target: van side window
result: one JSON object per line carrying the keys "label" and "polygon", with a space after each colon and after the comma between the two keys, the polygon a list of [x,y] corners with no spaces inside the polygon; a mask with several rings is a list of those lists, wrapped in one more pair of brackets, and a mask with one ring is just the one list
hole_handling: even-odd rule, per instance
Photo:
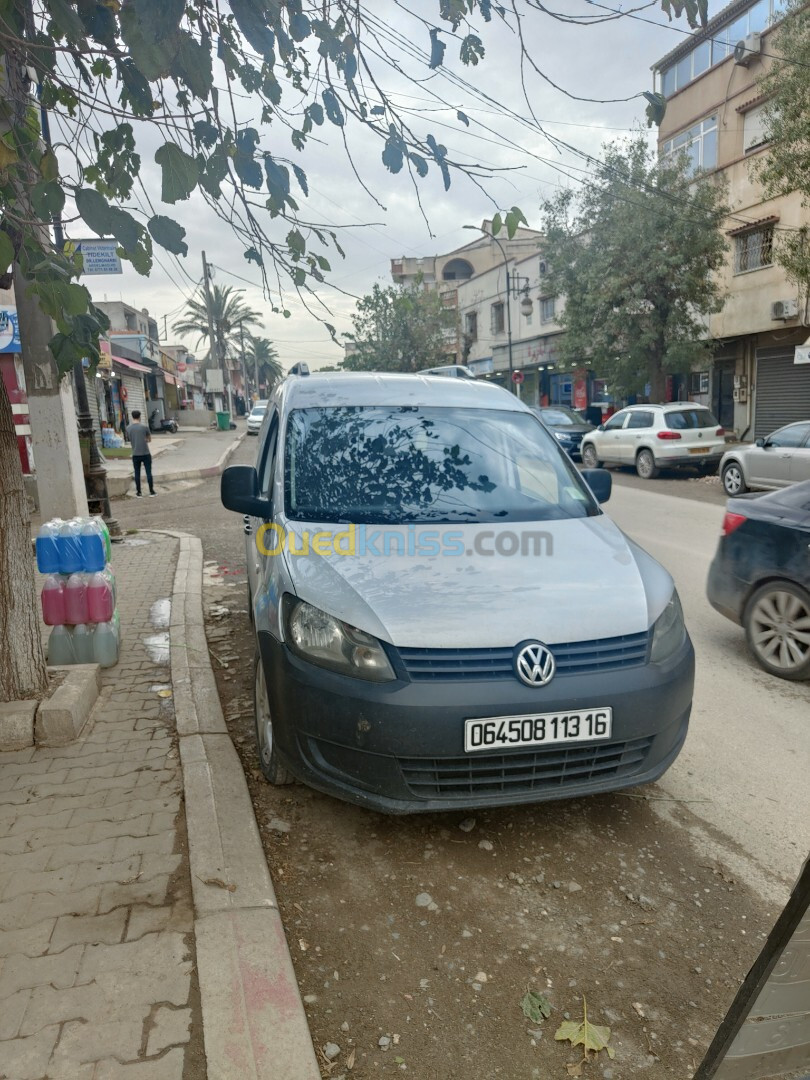
{"label": "van side window", "polygon": [[267,427],[264,445],[261,452],[259,470],[259,483],[260,495],[264,498],[271,496],[275,461],[278,430],[278,414],[274,413]]}

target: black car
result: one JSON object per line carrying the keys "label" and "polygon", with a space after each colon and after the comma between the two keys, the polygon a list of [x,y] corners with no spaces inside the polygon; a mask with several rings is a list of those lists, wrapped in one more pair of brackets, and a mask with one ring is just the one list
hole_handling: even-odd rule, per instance
{"label": "black car", "polygon": [[722,614],[745,628],[749,648],[760,665],[771,674],[793,680],[810,679],[810,480],[764,495],[739,496],[728,501],[721,539],[709,572],[707,593],[710,603]]}
{"label": "black car", "polygon": [[580,452],[581,444],[584,435],[593,430],[593,425],[584,420],[575,410],[563,405],[538,407],[532,410],[551,431],[562,447],[573,459],[579,460],[581,456]]}

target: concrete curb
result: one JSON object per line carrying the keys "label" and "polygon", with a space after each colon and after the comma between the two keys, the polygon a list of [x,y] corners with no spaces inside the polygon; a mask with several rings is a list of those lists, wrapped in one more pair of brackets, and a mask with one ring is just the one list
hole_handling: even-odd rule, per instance
{"label": "concrete curb", "polygon": [[[170,631],[172,679],[184,783],[190,867],[195,913],[195,933],[208,1077],[212,1080],[320,1080],[320,1074],[241,763],[226,728],[207,649],[202,610],[202,544],[198,537],[164,530],[181,541],[174,585]],[[219,471],[235,448],[238,440],[218,464]]]}
{"label": "concrete curb", "polygon": [[[221,474],[230,458],[246,436],[246,432],[242,432],[229,445],[221,455],[215,465],[198,469],[184,470],[167,473],[160,473],[155,478],[157,483],[161,484],[176,481],[202,479]],[[107,481],[108,494],[112,497],[118,497],[126,495],[130,488],[135,483],[131,474],[126,476],[108,476]]]}

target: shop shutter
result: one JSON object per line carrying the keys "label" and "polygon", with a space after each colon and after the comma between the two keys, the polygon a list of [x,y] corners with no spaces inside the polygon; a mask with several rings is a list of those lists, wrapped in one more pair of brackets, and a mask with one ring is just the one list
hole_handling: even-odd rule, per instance
{"label": "shop shutter", "polygon": [[798,365],[794,363],[794,346],[756,350],[756,393],[754,438],[764,437],[786,424],[810,419],[810,365]]}
{"label": "shop shutter", "polygon": [[122,385],[126,388],[128,396],[126,403],[126,410],[131,422],[132,414],[133,410],[140,410],[142,422],[146,423],[147,419],[146,404],[142,380],[138,375],[122,374]]}

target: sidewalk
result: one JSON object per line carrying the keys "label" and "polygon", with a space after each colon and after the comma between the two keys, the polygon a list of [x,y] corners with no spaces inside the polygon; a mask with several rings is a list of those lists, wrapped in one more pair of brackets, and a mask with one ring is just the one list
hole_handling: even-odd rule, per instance
{"label": "sidewalk", "polygon": [[319,1075],[241,767],[223,724],[205,640],[200,599],[202,559],[200,541],[146,532],[113,548],[123,640],[119,665],[102,673],[103,690],[85,732],[70,746],[0,753],[0,1080],[315,1080]]}
{"label": "sidewalk", "polygon": [[[214,430],[204,432],[180,430],[175,434],[153,434],[150,447],[153,458],[153,470],[156,486],[179,480],[196,479],[220,473],[233,452],[245,436],[245,421],[239,418],[236,431],[221,432]],[[107,458],[105,464],[109,494],[113,497],[122,496],[134,487],[132,463],[130,459]]]}

